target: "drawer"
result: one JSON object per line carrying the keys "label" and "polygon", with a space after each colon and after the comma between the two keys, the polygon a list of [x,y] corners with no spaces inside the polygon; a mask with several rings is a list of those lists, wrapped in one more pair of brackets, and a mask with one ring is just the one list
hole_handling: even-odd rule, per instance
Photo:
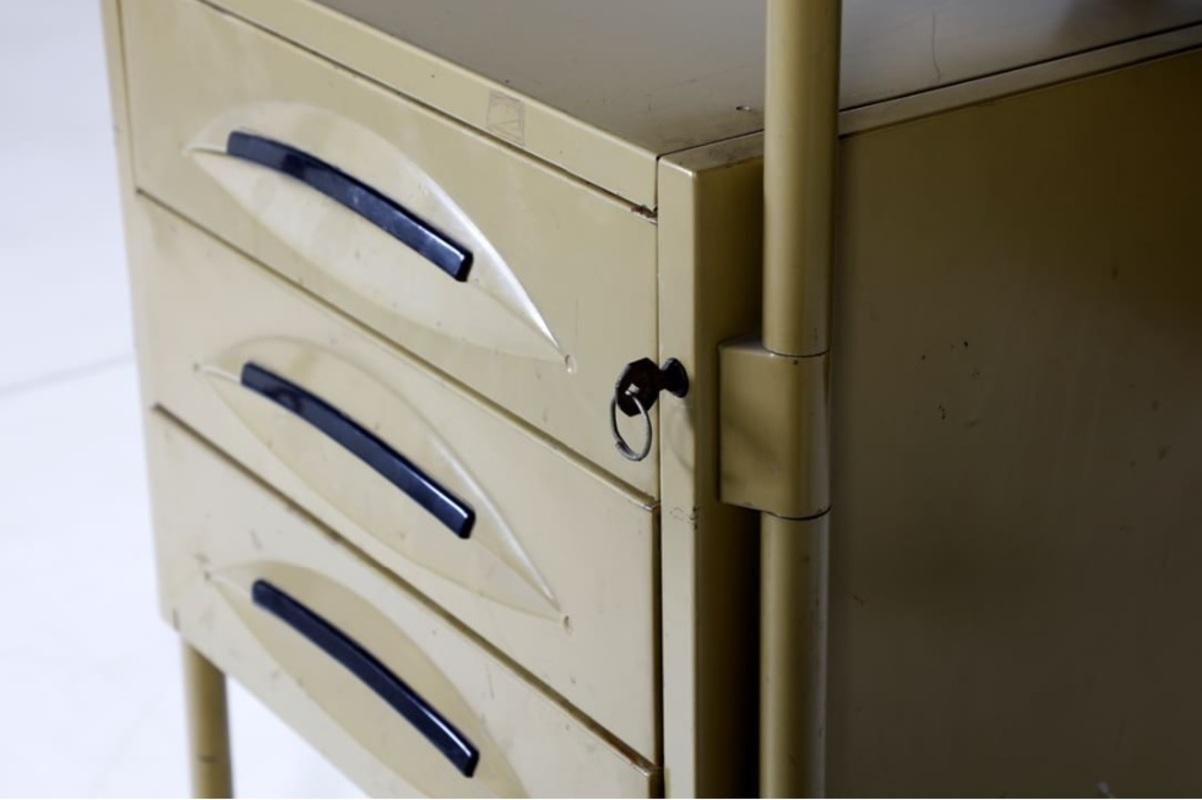
{"label": "drawer", "polygon": [[354,551],[352,546],[156,411],[147,424],[162,609],[184,637],[260,697],[368,791],[384,795],[420,793],[441,796],[649,796],[655,771],[632,760],[443,616]]}
{"label": "drawer", "polygon": [[123,2],[135,179],[138,186],[242,250],[544,431],[646,494],[659,494],[656,462],[629,463],[615,452],[609,431],[608,406],[614,383],[626,362],[656,354],[656,226],[629,205],[237,19],[194,0],[127,0]]}
{"label": "drawer", "polygon": [[456,617],[652,762],[657,761],[657,520],[655,510],[608,477],[486,403],[459,391],[386,342],[154,202],[140,198],[131,203],[132,253],[146,398],[166,409]]}

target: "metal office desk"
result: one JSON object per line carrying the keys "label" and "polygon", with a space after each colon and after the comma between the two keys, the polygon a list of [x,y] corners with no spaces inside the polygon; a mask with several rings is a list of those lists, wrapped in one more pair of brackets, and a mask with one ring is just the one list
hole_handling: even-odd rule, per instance
{"label": "metal office desk", "polygon": [[[657,3],[104,0],[152,471],[163,614],[187,643],[199,792],[228,791],[221,673],[243,682],[366,790],[382,794],[743,794],[765,789],[796,724],[810,790],[841,794],[1145,793],[1195,792],[1202,778],[1192,756],[1202,649],[1198,635],[1202,342],[1202,158],[1202,5],[1195,2],[845,3],[837,121],[831,92],[829,282],[807,286],[817,317],[771,311],[783,293],[762,285],[765,19],[760,4],[666,0]],[[813,652],[794,653],[815,676],[801,719],[772,723],[774,636],[816,624]],[[760,594],[801,542],[816,607],[766,600],[762,638]],[[785,550],[760,549],[759,510]],[[629,448],[641,461],[615,450],[610,417]]]}

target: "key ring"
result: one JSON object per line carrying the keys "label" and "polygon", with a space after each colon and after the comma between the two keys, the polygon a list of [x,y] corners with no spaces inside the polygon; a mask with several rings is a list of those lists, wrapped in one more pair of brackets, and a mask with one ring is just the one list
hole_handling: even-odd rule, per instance
{"label": "key ring", "polygon": [[611,430],[616,448],[621,455],[628,460],[636,462],[644,460],[650,452],[653,436],[652,425],[647,410],[639,400],[636,393],[628,391],[625,396],[634,403],[641,415],[644,422],[645,436],[644,444],[641,450],[637,452],[630,447],[618,428],[617,418],[618,394],[616,390],[610,404],[610,420]]}

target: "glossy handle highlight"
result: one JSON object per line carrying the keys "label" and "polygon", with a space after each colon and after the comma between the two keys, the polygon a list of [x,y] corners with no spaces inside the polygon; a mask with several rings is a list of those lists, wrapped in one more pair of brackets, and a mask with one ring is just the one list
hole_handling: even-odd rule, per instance
{"label": "glossy handle highlight", "polygon": [[294,147],[265,137],[233,130],[227,137],[226,154],[279,172],[302,182],[362,217],[394,237],[458,281],[466,281],[472,262],[471,253],[385,195],[327,162]]}
{"label": "glossy handle highlight", "polygon": [[475,520],[474,510],[436,482],[412,462],[374,434],[316,395],[254,363],[250,362],[243,365],[240,382],[242,386],[263,396],[302,418],[356,456],[411,498],[460,538],[469,539]]}
{"label": "glossy handle highlight", "polygon": [[360,645],[319,615],[268,581],[257,579],[252,586],[252,599],[255,605],[266,610],[288,625],[346,668],[408,721],[466,777],[471,778],[479,761],[479,751],[462,733],[400,678]]}

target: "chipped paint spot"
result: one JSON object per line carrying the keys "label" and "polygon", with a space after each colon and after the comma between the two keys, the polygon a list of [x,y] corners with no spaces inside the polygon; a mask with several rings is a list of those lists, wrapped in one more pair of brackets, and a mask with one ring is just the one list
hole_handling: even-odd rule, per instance
{"label": "chipped paint spot", "polygon": [[495,135],[518,146],[524,146],[526,109],[525,103],[515,97],[494,90],[490,92],[486,114],[486,130]]}

